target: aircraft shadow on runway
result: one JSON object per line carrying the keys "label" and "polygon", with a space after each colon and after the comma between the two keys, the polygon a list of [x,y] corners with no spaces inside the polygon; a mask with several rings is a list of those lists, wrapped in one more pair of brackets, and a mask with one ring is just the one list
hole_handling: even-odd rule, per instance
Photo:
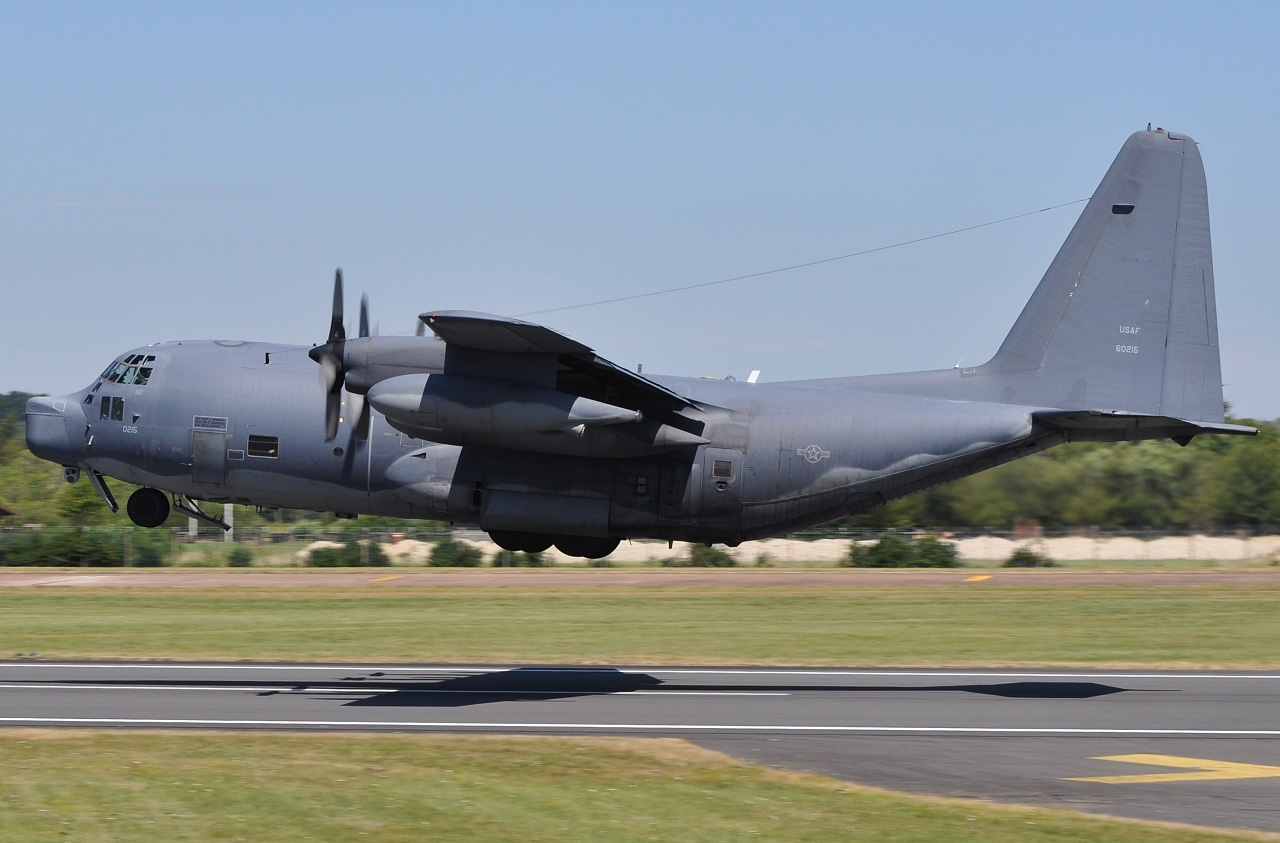
{"label": "aircraft shadow on runway", "polygon": [[606,695],[659,688],[663,681],[647,674],[626,672],[610,668],[555,669],[539,668],[517,668],[492,673],[474,674],[402,684],[397,690],[362,696],[345,704],[351,706],[459,707],[499,702],[522,701],[540,701],[577,697]]}
{"label": "aircraft shadow on runway", "polygon": [[476,674],[405,684],[398,689],[363,695],[345,704],[351,706],[457,707],[500,702],[545,700],[605,695],[638,691],[723,693],[764,692],[805,693],[962,692],[1017,699],[1086,699],[1123,692],[1127,689],[1090,682],[1058,682],[1036,681],[980,684],[924,686],[889,686],[798,684],[687,684],[669,685],[647,673],[631,673],[609,668],[555,669],[541,668],[518,668],[491,673]]}
{"label": "aircraft shadow on runway", "polygon": [[1080,700],[1126,692],[1125,688],[1085,681],[1025,681],[943,685],[881,685],[801,683],[700,684],[668,683],[644,672],[627,672],[614,668],[560,668],[524,667],[481,673],[452,674],[380,671],[284,687],[277,681],[194,680],[189,682],[168,680],[66,681],[67,685],[183,688],[223,688],[256,691],[258,696],[297,695],[339,701],[348,706],[446,708],[521,701],[538,701],[619,694],[640,691],[652,693],[813,693],[855,695],[895,693],[899,694],[966,693],[1015,699]]}

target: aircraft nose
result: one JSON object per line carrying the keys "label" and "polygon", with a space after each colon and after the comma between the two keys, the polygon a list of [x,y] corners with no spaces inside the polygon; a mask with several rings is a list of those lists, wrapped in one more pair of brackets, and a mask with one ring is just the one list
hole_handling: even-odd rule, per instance
{"label": "aircraft nose", "polygon": [[26,406],[26,441],[28,449],[36,456],[49,461],[65,465],[76,464],[76,455],[71,446],[71,429],[83,427],[84,415],[79,404],[64,397],[41,396],[29,399]]}

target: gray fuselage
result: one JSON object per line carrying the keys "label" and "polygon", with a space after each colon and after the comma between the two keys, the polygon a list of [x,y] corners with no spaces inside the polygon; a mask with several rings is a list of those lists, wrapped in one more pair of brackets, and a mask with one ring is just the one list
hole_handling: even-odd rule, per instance
{"label": "gray fuselage", "polygon": [[[591,435],[620,446],[625,456],[608,457],[609,442],[595,443],[593,456],[438,443],[395,429],[382,414],[370,409],[367,437],[359,437],[345,418],[335,441],[324,441],[324,392],[315,365],[301,347],[256,343],[198,341],[152,345],[121,355],[120,361],[155,356],[146,385],[100,380],[79,393],[39,403],[65,402],[63,412],[41,418],[38,405],[29,408],[29,444],[37,456],[204,501],[444,520],[478,525],[484,529],[590,536],[635,537],[737,543],[875,508],[905,494],[1055,443],[1062,435],[1034,435],[1030,408],[838,389],[659,376],[651,379],[696,404],[675,414],[682,428],[695,430],[706,443],[639,455],[627,454],[626,424],[590,429]],[[563,432],[552,450],[574,450],[576,434]],[[444,355],[444,343],[434,338],[414,338],[425,349]]]}

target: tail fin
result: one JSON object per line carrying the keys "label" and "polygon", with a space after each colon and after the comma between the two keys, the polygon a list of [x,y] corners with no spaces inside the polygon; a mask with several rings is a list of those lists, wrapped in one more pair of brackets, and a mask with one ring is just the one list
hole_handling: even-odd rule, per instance
{"label": "tail fin", "polygon": [[997,353],[988,363],[962,373],[999,383],[1002,402],[1070,409],[1102,409],[1204,422],[1223,422],[1223,404],[1205,175],[1197,146],[1188,136],[1158,130],[1138,132],[1129,137]]}

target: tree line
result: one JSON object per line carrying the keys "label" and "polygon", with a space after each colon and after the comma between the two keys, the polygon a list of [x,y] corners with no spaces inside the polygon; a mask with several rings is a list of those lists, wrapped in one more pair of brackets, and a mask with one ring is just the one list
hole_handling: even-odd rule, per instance
{"label": "tree line", "polygon": [[[1280,421],[1230,420],[1259,427],[1259,437],[1202,436],[1183,447],[1165,440],[1134,443],[1073,443],[897,501],[878,511],[840,522],[849,527],[991,528],[1004,529],[1031,522],[1049,529],[1089,528],[1108,529],[1223,530],[1280,528]],[[25,448],[23,410],[28,394],[12,392],[0,396],[0,507],[11,512],[0,523],[66,525],[123,524],[124,515],[111,515],[88,482],[65,484],[57,467],[34,457]],[[258,514],[243,506],[236,513],[237,525],[252,526],[282,521],[330,520],[331,516],[303,513]],[[132,489],[124,484],[113,484],[118,500],[124,500]],[[364,525],[384,519],[360,519]],[[185,518],[177,517],[173,523],[185,525]]]}

